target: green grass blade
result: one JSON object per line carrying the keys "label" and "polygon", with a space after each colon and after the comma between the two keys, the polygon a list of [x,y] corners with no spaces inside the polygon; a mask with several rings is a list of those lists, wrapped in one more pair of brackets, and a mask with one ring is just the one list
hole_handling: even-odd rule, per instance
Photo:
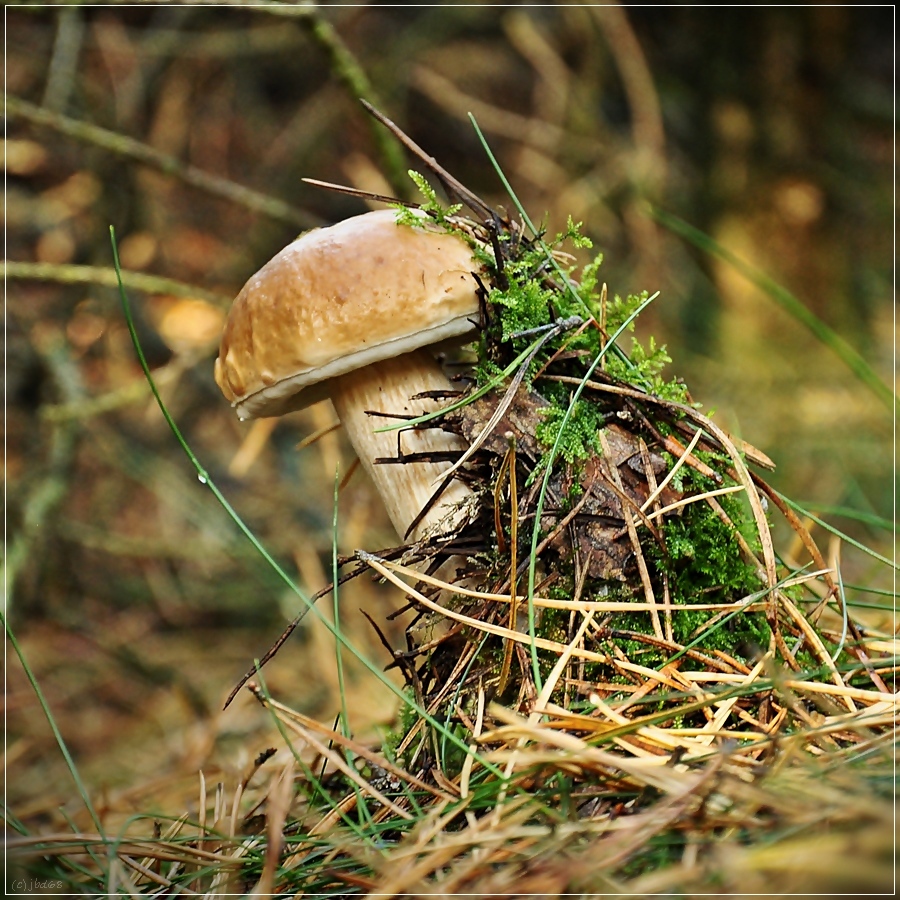
{"label": "green grass blade", "polygon": [[837,506],[821,505],[813,503],[803,503],[802,506],[814,509],[820,514],[834,516],[853,520],[880,530],[896,532],[900,532],[900,523],[893,522],[875,514],[844,506]]}
{"label": "green grass blade", "polygon": [[435,411],[410,419],[405,419],[400,422],[374,429],[374,433],[380,433],[409,428],[432,420],[462,408],[490,392],[493,388],[501,384],[545,341],[545,337],[540,337],[522,351],[507,367],[487,381],[484,385],[465,397]]}
{"label": "green grass blade", "polygon": [[[408,705],[440,733],[447,733],[448,739],[466,753],[471,753],[469,746],[409,697],[342,634],[338,628],[319,612],[307,596],[264,547],[214,483],[198,458],[193,452],[168,410],[157,388],[138,337],[128,297],[120,278],[118,285],[121,304],[131,340],[141,368],[167,424],[197,473],[198,479],[213,495],[238,528],[292,593],[300,599],[307,611],[312,611],[338,642],[358,659],[366,669],[404,703]],[[479,755],[472,754],[477,762],[497,777],[504,778],[502,770]],[[117,273],[121,272],[114,227],[109,226],[114,264]]]}
{"label": "green grass blade", "polygon": [[[846,584],[846,589],[862,593],[866,593],[895,598],[899,596],[896,591],[889,589],[882,589],[870,586],[854,584]],[[851,605],[857,605],[870,606],[874,608],[882,609],[886,608],[884,604],[875,604],[851,603]]]}
{"label": "green grass blade", "polygon": [[[586,319],[592,318],[592,313],[566,272],[561,267],[556,257],[543,239],[541,233],[532,222],[492,151],[473,114],[469,112],[469,118],[479,140],[491,164],[525,224],[529,229],[544,253],[547,260],[570,294],[581,307]],[[634,368],[630,357],[615,344],[611,351],[630,369]]]}
{"label": "green grass blade", "polygon": [[86,787],[82,780],[53,714],[40,686],[9,624],[5,612],[0,612],[0,616],[8,639],[15,653],[19,660],[52,732],[79,794],[99,835],[105,837],[103,826],[92,804]]}
{"label": "green grass blade", "polygon": [[787,505],[803,516],[808,518],[827,531],[843,540],[852,546],[895,570],[900,570],[900,564],[880,554],[821,519],[786,496],[776,491],[777,496]]}
{"label": "green grass blade", "polygon": [[683,220],[656,207],[651,207],[651,215],[657,222],[704,252],[725,261],[778,304],[794,318],[807,327],[818,340],[826,346],[891,410],[898,405],[897,397],[879,377],[855,348],[811,311],[794,295],[760,270],[749,264],[706,234]]}
{"label": "green grass blade", "polygon": [[[336,629],[341,630],[341,620],[339,604],[339,594],[338,539],[338,497],[340,481],[339,468],[336,467],[334,485],[332,533],[332,577],[333,619]],[[343,655],[341,643],[336,641],[335,645],[336,665],[340,703],[340,718],[341,730],[345,737],[350,737],[350,729],[347,708],[343,662]]]}
{"label": "green grass blade", "polygon": [[572,296],[582,307],[585,318],[591,318],[591,312],[547,245],[543,240],[541,233],[534,225],[505,175],[499,163],[491,149],[473,114],[469,112],[469,117],[478,138],[487,156],[523,221],[529,229],[543,251],[546,257]]}

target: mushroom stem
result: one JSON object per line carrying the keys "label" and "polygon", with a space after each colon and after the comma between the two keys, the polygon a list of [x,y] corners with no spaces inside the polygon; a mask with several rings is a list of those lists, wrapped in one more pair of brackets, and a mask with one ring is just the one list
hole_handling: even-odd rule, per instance
{"label": "mushroom stem", "polygon": [[462,452],[468,447],[462,437],[434,428],[395,430],[376,433],[377,428],[396,423],[395,419],[366,415],[367,411],[415,417],[439,408],[440,402],[431,399],[411,400],[412,396],[423,392],[452,390],[453,386],[432,356],[426,350],[417,350],[398,357],[378,362],[335,379],[331,387],[331,399],[351,443],[382,498],[391,520],[401,539],[417,540],[430,531],[447,532],[459,525],[466,517],[465,501],[473,492],[456,478],[443,491],[409,536],[405,535],[410,525],[435,494],[452,462],[411,462],[374,464],[376,458],[395,458],[410,454],[452,450]]}

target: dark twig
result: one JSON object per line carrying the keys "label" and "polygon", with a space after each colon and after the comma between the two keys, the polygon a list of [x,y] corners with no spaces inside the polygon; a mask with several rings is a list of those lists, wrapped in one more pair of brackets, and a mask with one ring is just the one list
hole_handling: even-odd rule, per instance
{"label": "dark twig", "polygon": [[[330,583],[310,597],[309,605],[300,611],[266,652],[239,680],[228,696],[224,704],[223,709],[228,707],[245,684],[267,663],[273,658],[302,621],[313,605],[324,596],[332,592],[335,585]],[[369,570],[368,565],[362,564],[338,578],[337,585],[339,587]],[[384,559],[394,559],[406,552],[408,547],[403,546],[379,551],[378,556]],[[355,559],[354,556],[338,558],[338,568],[342,567]]]}
{"label": "dark twig", "polygon": [[387,117],[365,100],[360,100],[364,107],[373,117],[387,128],[407,149],[422,161],[425,165],[439,180],[452,199],[464,202],[481,220],[493,220],[497,218],[496,212],[487,204],[449,173]]}
{"label": "dark twig", "polygon": [[416,209],[420,208],[420,204],[364,190],[305,177],[301,179],[304,183],[327,190],[370,201],[402,205],[408,208]]}

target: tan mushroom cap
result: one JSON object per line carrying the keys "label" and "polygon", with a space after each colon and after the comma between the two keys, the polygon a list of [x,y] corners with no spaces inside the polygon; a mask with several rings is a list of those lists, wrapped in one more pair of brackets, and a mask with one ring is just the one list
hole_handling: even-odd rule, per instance
{"label": "tan mushroom cap", "polygon": [[327,390],[308,388],[370,364],[474,331],[479,307],[471,248],[459,237],[436,230],[423,215],[423,228],[397,225],[395,210],[381,210],[354,217],[329,227],[307,232],[280,252],[246,283],[234,303],[224,330],[215,370],[216,381],[242,419],[279,415],[305,406],[327,395]]}

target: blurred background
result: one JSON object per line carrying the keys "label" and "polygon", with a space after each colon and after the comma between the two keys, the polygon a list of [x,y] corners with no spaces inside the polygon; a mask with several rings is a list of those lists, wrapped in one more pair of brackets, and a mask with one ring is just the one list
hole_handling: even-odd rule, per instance
{"label": "blurred background", "polygon": [[[730,263],[683,240],[651,214],[657,209],[686,221],[785,289],[862,355],[883,385],[893,388],[893,10],[888,7],[633,8],[574,6],[297,7],[97,6],[7,7],[7,270],[6,339],[7,615],[87,784],[108,810],[172,809],[168,788],[196,791],[196,769],[230,782],[278,735],[248,695],[222,713],[223,698],[301,608],[203,486],[154,405],[137,365],[111,278],[110,224],[116,228],[123,269],[151,277],[128,288],[144,347],[170,410],[212,478],[270,551],[309,594],[330,581],[334,480],[351,474],[339,497],[338,551],[395,544],[389,524],[341,436],[327,403],[264,425],[239,424],[211,378],[219,331],[232,298],[251,274],[303,229],[365,211],[362,202],[303,184],[306,176],[416,199],[405,170],[412,165],[356,101],[364,95],[461,181],[494,205],[513,211],[467,117],[473,113],[528,212],[555,233],[571,214],[602,254],[611,292],[662,291],[637,328],[669,346],[672,367],[719,423],[768,453],[778,464],[773,485],[883,554],[892,554],[892,533],[870,523],[892,517],[892,407],[789,312]],[[51,822],[79,807],[61,755],[19,663],[11,656],[6,693],[8,801],[21,819]],[[327,722],[338,710],[334,653],[328,632],[309,618],[265,671],[273,695]],[[396,593],[362,578],[341,590],[342,626],[375,660],[389,660],[358,609],[380,616],[400,604]],[[391,721],[395,700],[349,659],[349,718],[360,735]],[[845,583],[886,590],[889,570],[844,544],[840,560]],[[402,622],[383,624],[395,646],[402,646]],[[888,613],[866,608],[860,615],[885,628]],[[890,607],[890,596],[858,593],[864,602]],[[840,547],[819,529],[817,536],[835,557]],[[321,430],[323,438],[299,450],[297,444]]]}

